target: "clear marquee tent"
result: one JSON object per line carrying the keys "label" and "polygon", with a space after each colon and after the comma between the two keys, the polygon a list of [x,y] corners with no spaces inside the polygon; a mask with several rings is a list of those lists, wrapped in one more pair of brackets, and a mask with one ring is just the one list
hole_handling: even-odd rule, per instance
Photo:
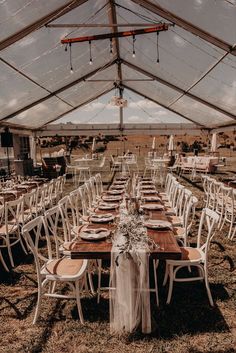
{"label": "clear marquee tent", "polygon": [[[114,133],[122,131],[130,133],[167,131],[171,133],[210,131],[218,131],[236,128],[236,0],[63,0],[0,0],[0,121],[1,127],[9,126],[12,131],[19,131],[41,135],[84,133],[94,134],[100,131]],[[157,33],[152,33],[136,36],[134,42],[132,36],[108,40],[92,41],[91,46],[86,42],[73,44],[70,50],[65,51],[65,46],[61,44],[61,38],[86,36],[132,30],[150,25],[150,27],[161,22],[173,24],[167,31],[159,32],[157,48]],[[108,103],[118,91],[128,102],[128,108],[111,107]],[[88,64],[91,55],[93,65]],[[72,62],[73,74],[69,71]],[[159,62],[157,62],[157,51],[159,51]],[[135,58],[132,54],[135,47]]]}

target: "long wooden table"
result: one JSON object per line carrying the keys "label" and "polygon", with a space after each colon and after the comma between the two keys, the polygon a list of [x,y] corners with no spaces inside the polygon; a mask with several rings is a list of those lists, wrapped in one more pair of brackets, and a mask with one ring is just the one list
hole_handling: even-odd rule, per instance
{"label": "long wooden table", "polygon": [[[72,259],[110,259],[112,246],[111,240],[99,240],[101,241],[94,240],[90,241],[84,240],[78,237],[78,240],[74,242],[69,251],[65,252],[70,255]],[[147,233],[150,238],[154,240],[154,241],[159,247],[150,251],[150,257],[154,259],[181,259],[181,251],[176,239],[172,230],[156,230],[147,228]],[[101,223],[90,223],[90,224],[83,226],[91,229],[103,227],[108,229],[114,232],[116,231],[116,226],[111,224]],[[152,211],[152,219],[164,220],[168,220],[167,216],[166,216],[164,211]],[[109,212],[115,215],[118,213],[115,211],[106,211],[96,210],[96,213],[100,214]]]}

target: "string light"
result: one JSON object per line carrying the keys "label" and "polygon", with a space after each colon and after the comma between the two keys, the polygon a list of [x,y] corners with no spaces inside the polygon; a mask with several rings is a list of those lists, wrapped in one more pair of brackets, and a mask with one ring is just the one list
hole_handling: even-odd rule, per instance
{"label": "string light", "polygon": [[157,63],[161,62],[160,61],[159,56],[159,32],[157,32]]}
{"label": "string light", "polygon": [[92,55],[91,44],[91,40],[89,40],[89,52],[90,56],[89,65],[93,65]]}
{"label": "string light", "polygon": [[70,73],[73,74],[74,73],[72,63],[72,48],[71,43],[69,43],[69,47],[70,59]]}
{"label": "string light", "polygon": [[110,53],[112,56],[113,52],[113,47],[112,38],[110,38]]}
{"label": "string light", "polygon": [[135,43],[136,39],[134,34],[133,37],[133,51],[132,56],[134,59],[136,55],[135,50]]}

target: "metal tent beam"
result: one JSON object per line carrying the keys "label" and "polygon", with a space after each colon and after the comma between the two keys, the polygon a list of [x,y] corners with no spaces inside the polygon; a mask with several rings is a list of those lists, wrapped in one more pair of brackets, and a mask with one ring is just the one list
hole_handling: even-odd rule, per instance
{"label": "metal tent beam", "polygon": [[122,63],[127,66],[139,72],[144,75],[157,81],[164,85],[169,87],[179,92],[183,96],[187,96],[200,103],[206,105],[206,106],[215,110],[231,118],[232,119],[236,120],[236,115],[233,114],[203,99],[169,82],[145,70],[131,63],[124,60],[122,60]]}
{"label": "metal tent beam", "polygon": [[[117,57],[117,74],[120,85],[122,86],[122,71],[120,58],[120,54],[119,39],[117,38],[113,38],[113,42],[115,45],[115,50]],[[114,1],[115,0],[109,0],[110,10],[108,13],[109,23],[112,24],[117,24],[116,7]],[[122,132],[123,126],[123,107],[120,107],[119,109],[120,123],[120,129]],[[112,28],[113,33],[117,33],[118,31],[118,27],[116,26]],[[123,93],[121,88],[119,89],[120,97],[121,99],[123,94]]]}
{"label": "metal tent beam", "polygon": [[[35,106],[36,105],[41,103],[53,97],[54,97],[68,89],[81,82],[83,82],[88,78],[93,76],[99,71],[101,71],[115,64],[116,63],[116,59],[111,60],[107,65],[100,67],[85,75],[77,79],[70,83],[55,91],[36,101],[30,104],[11,114],[5,117],[0,120],[0,126],[3,120],[4,121],[10,119],[23,112]],[[70,107],[71,105],[68,102],[68,104]]]}
{"label": "metal tent beam", "polygon": [[123,87],[147,99],[153,102],[170,111],[174,113],[187,120],[196,125],[201,127],[202,128],[207,128],[207,126],[199,123],[184,115],[180,113],[160,102],[145,95],[137,90],[126,85],[123,85]]}
{"label": "metal tent beam", "polygon": [[153,3],[148,0],[131,0],[135,3],[155,14],[160,16],[174,23],[184,29],[212,44],[234,55],[236,55],[236,48],[234,48],[231,44],[224,41],[209,33],[187,21],[159,5]]}
{"label": "metal tent beam", "polygon": [[2,50],[13,44],[18,41],[25,37],[34,31],[35,31],[44,26],[50,22],[55,20],[88,1],[89,0],[73,0],[68,3],[67,4],[60,7],[49,14],[41,18],[37,21],[33,23],[14,34],[5,39],[0,42],[0,50]]}

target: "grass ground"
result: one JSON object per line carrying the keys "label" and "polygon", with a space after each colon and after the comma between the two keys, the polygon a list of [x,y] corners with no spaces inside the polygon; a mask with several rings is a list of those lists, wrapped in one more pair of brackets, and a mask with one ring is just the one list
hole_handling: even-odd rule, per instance
{"label": "grass ground", "polygon": [[[104,292],[101,303],[97,305],[95,297],[83,298],[82,303],[86,325],[81,325],[79,321],[75,301],[44,299],[41,317],[37,325],[32,325],[37,296],[37,285],[32,256],[22,257],[19,250],[18,255],[18,266],[8,274],[0,272],[0,352],[7,353],[23,352],[38,353],[65,353],[110,353],[168,353],[231,353],[236,352],[236,267],[235,242],[229,241],[226,236],[227,232],[226,228],[216,235],[210,251],[209,277],[212,293],[215,303],[214,309],[209,306],[203,283],[175,284],[171,305],[166,305],[167,289],[161,286],[163,276],[164,264],[160,264],[158,271],[159,280],[160,308],[156,308],[154,297],[151,297],[153,334],[149,335],[143,335],[138,331],[134,334],[118,337],[109,333],[109,306],[108,293]],[[199,217],[203,193],[199,188],[185,180],[182,180],[200,200],[197,215]],[[196,240],[197,217],[195,228],[189,239],[193,244]],[[108,280],[108,274],[105,270],[104,280]]]}

